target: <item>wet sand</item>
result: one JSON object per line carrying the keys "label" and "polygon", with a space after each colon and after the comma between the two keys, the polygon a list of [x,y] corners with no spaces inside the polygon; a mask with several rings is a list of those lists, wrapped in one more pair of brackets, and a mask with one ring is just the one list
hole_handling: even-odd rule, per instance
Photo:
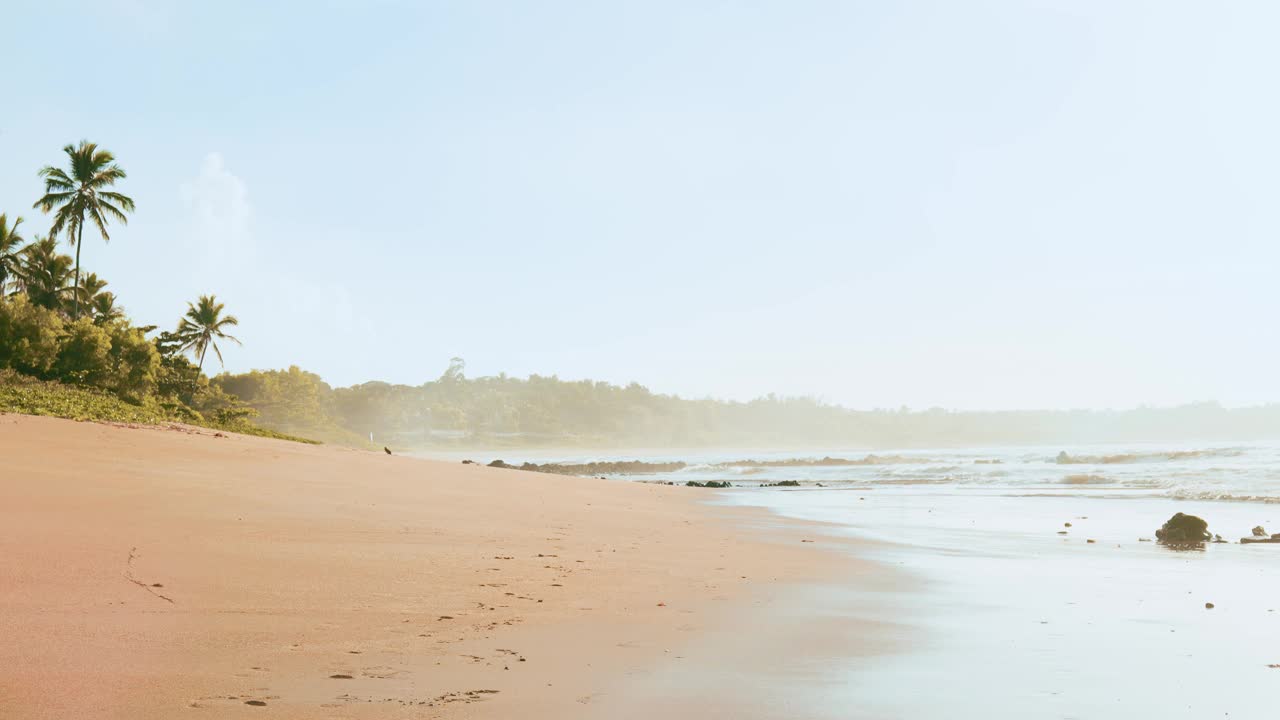
{"label": "wet sand", "polygon": [[[893,642],[892,627],[852,621],[845,607],[828,613],[813,599],[827,579],[874,589],[894,584],[881,566],[852,558],[846,542],[754,509],[709,507],[707,491],[526,473],[230,435],[192,428],[136,428],[7,415],[0,417],[0,702],[5,717],[154,720],[175,718],[644,717],[770,717],[795,706],[784,688],[789,674],[805,675],[831,657],[873,653]],[[775,677],[777,686],[743,680]]]}

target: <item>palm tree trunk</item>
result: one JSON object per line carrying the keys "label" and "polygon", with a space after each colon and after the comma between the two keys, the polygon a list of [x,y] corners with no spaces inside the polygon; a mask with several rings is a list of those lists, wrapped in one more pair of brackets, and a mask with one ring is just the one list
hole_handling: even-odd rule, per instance
{"label": "palm tree trunk", "polygon": [[78,320],[79,314],[79,301],[80,259],[80,251],[82,246],[83,232],[83,215],[78,226],[78,236],[76,244],[76,264],[75,285],[73,291],[74,305],[73,320]]}
{"label": "palm tree trunk", "polygon": [[205,357],[207,353],[208,346],[206,345],[201,351],[198,369],[199,372],[202,373],[202,368]]}

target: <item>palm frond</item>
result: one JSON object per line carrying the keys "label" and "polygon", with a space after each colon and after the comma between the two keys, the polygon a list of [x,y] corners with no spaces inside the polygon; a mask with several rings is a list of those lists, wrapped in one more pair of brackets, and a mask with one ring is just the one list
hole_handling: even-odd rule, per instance
{"label": "palm frond", "polygon": [[98,228],[102,237],[105,242],[109,242],[110,238],[106,228],[106,221],[102,214],[100,206],[96,205],[89,208],[89,214],[94,223]]}
{"label": "palm frond", "polygon": [[48,192],[37,201],[32,207],[41,210],[46,213],[69,202],[74,199],[75,195],[74,189],[56,192]]}
{"label": "palm frond", "polygon": [[[100,193],[100,198],[97,203],[97,207],[94,212],[98,212],[104,210],[110,215],[116,219],[122,224],[127,224],[128,220],[121,209],[102,199]],[[106,239],[106,233],[104,232],[104,239]]]}
{"label": "palm frond", "polygon": [[131,198],[120,193],[112,191],[102,191],[97,194],[101,198],[105,198],[109,201],[119,206],[120,210],[131,212],[135,211],[135,203]]}

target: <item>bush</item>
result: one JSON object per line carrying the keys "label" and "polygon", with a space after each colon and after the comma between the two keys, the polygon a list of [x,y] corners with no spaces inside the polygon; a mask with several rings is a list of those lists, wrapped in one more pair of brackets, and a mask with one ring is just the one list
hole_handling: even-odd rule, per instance
{"label": "bush", "polygon": [[152,343],[148,341],[142,331],[123,322],[116,322],[109,327],[110,341],[110,360],[109,377],[104,386],[121,395],[138,399],[150,395],[155,387],[160,364],[159,355]]}
{"label": "bush", "polygon": [[109,333],[103,328],[97,326],[87,317],[65,325],[66,333],[62,339],[57,358],[52,369],[53,377],[63,382],[109,387],[111,339]]}
{"label": "bush", "polygon": [[63,321],[56,312],[30,304],[26,295],[18,295],[8,299],[0,299],[0,368],[9,367],[24,373],[45,377],[51,370],[58,357],[60,337],[63,333]]}

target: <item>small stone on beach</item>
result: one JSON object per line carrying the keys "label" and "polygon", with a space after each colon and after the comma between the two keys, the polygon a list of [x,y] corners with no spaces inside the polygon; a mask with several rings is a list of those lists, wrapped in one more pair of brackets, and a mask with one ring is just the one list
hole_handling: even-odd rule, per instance
{"label": "small stone on beach", "polygon": [[1215,605],[1211,602],[1206,602],[1205,604],[1205,608],[1208,609],[1214,609]]}

